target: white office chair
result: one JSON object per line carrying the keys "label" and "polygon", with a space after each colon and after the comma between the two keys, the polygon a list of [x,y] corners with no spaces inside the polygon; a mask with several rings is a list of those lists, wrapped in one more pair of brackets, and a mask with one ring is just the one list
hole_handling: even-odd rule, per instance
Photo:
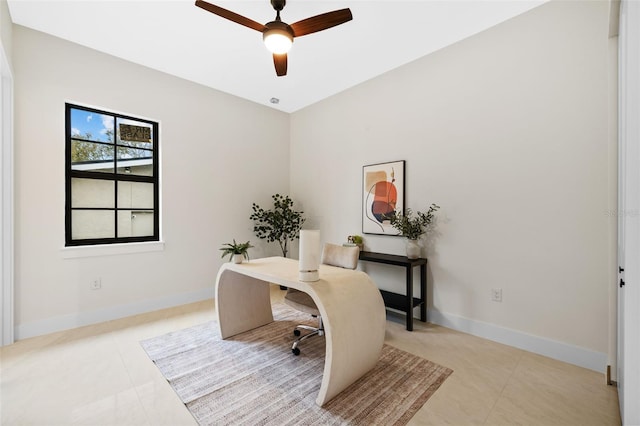
{"label": "white office chair", "polygon": [[[285,296],[284,301],[289,306],[318,318],[318,327],[313,327],[305,325],[297,325],[294,331],[294,335],[298,337],[294,342],[291,349],[294,355],[300,355],[299,343],[311,337],[324,335],[324,330],[321,315],[316,305],[308,294],[295,289],[289,288]],[[359,247],[346,247],[334,244],[326,243],[323,248],[321,263],[328,265],[336,266],[348,269],[356,269],[359,255]],[[301,330],[307,330],[310,332],[301,336]]]}

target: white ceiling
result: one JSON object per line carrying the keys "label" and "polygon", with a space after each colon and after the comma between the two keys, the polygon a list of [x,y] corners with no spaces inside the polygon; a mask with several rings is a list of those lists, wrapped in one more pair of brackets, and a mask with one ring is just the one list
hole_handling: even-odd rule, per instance
{"label": "white ceiling", "polygon": [[[14,23],[53,35],[91,48],[286,112],[293,112],[488,28],[542,4],[547,0],[493,0],[335,1],[289,0],[281,15],[283,22],[291,23],[322,13],[347,7],[352,10],[353,20],[337,27],[295,39],[289,58],[288,75],[276,77],[271,56],[264,46],[260,33],[219,17],[195,6],[192,0],[8,0],[9,10]],[[207,0],[263,24],[274,19],[275,13],[268,0],[243,0],[227,1]],[[280,99],[279,105],[270,103],[272,97]]]}

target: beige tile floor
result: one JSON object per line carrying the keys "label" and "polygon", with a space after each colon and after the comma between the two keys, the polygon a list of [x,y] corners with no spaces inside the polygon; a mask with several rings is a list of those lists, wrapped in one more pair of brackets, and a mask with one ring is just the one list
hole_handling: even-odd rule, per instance
{"label": "beige tile floor", "polygon": [[[194,425],[195,421],[140,347],[138,341],[214,319],[213,301],[207,301],[20,341],[0,350],[0,408],[2,425]],[[416,322],[414,332],[407,332],[401,319],[391,318],[387,323],[386,342],[451,368],[454,372],[411,421],[412,425],[620,425],[616,388],[606,385],[602,374],[438,326]],[[283,292],[272,285],[272,299],[281,300]]]}

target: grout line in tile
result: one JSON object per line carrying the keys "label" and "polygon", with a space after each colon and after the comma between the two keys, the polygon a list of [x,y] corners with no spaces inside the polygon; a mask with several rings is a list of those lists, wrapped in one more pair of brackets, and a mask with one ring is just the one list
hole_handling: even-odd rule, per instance
{"label": "grout line in tile", "polygon": [[138,403],[142,409],[145,415],[146,423],[151,426],[153,423],[149,413],[143,402],[138,389],[134,381],[129,368],[128,368],[122,349],[117,343],[118,337],[117,333],[114,337],[115,345],[121,362],[129,380],[131,388],[135,393]]}
{"label": "grout line in tile", "polygon": [[520,352],[518,356],[518,361],[505,381],[492,406],[488,411],[486,416],[482,424],[486,425],[488,420],[493,412],[496,406],[501,399],[503,395],[504,391],[509,384],[520,365],[525,355],[524,352]]}

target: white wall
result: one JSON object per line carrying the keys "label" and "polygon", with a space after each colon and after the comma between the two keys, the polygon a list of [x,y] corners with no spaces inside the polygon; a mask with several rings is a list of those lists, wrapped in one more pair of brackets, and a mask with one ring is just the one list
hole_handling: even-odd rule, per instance
{"label": "white wall", "polygon": [[[287,192],[289,183],[289,118],[286,114],[88,49],[20,26],[14,26],[16,174],[16,325],[19,338],[212,296],[216,273],[221,263],[219,246],[233,238],[252,241],[258,248],[252,250],[252,257],[261,257],[266,246],[257,242],[249,218],[252,202],[267,203],[274,192]],[[64,101],[69,101],[160,121],[162,230],[164,251],[64,259],[64,131]],[[90,290],[89,283],[96,278],[102,279],[102,290]]]}
{"label": "white wall", "polygon": [[[603,371],[608,349],[609,287],[614,284],[610,256],[615,204],[615,181],[611,181],[610,144],[608,126],[608,4],[604,1],[554,1],[463,41],[291,115],[291,194],[301,201],[321,229],[324,241],[344,241],[348,235],[361,232],[361,179],[362,165],[406,159],[406,207],[425,211],[432,201],[440,205],[438,230],[423,253],[429,258],[429,316],[431,320]],[[367,265],[366,269],[380,286],[401,291],[404,284],[403,270]],[[403,255],[403,238],[365,235],[365,249]],[[491,302],[490,288],[503,288],[503,303]]]}
{"label": "white wall", "polygon": [[6,0],[0,0],[0,38],[6,57],[8,58],[9,64],[11,64],[12,50],[12,34],[13,26],[11,18]]}

